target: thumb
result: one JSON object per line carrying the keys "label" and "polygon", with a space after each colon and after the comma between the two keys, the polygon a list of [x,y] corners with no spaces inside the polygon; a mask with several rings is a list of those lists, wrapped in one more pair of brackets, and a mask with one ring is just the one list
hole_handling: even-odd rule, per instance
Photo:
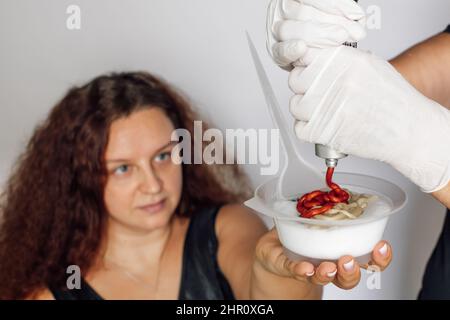
{"label": "thumb", "polygon": [[259,261],[263,266],[268,271],[278,275],[288,277],[293,276],[291,271],[293,267],[292,262],[284,254],[283,248],[279,240],[277,232],[275,228],[273,228],[261,238],[258,242],[257,248],[256,255]]}

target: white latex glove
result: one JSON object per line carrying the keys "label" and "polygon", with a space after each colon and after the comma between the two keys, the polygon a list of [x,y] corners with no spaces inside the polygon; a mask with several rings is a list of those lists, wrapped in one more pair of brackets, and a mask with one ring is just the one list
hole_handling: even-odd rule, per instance
{"label": "white latex glove", "polygon": [[425,97],[411,85],[386,61],[366,52],[346,46],[323,49],[308,67],[298,67],[291,71],[289,79],[290,88],[295,93],[290,102],[290,111],[296,120],[295,129],[297,137],[308,142],[326,145],[340,152],[381,161],[388,163],[426,192],[434,192],[446,186],[450,179],[450,111],[437,103]]}
{"label": "white latex glove", "polygon": [[313,60],[320,48],[336,47],[346,42],[356,42],[364,38],[366,34],[364,27],[366,18],[365,13],[353,0],[272,0],[269,5],[267,15],[267,49],[274,60],[282,69],[292,70],[292,64],[299,65],[307,65]]}

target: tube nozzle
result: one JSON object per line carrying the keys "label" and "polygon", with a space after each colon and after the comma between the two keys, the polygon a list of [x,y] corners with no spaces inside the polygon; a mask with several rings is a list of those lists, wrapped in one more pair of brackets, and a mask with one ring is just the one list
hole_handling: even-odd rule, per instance
{"label": "tube nozzle", "polygon": [[331,148],[324,145],[319,144],[315,144],[315,155],[319,157],[325,159],[325,163],[327,167],[336,167],[338,163],[338,160],[347,156],[346,154],[337,151]]}

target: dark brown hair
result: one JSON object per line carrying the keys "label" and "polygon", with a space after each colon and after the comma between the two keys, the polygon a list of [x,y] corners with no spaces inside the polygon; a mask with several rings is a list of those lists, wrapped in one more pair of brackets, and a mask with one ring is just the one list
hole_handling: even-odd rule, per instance
{"label": "dark brown hair", "polygon": [[[1,209],[0,246],[0,299],[18,299],[25,298],[48,286],[60,286],[65,284],[66,268],[70,265],[78,265],[84,273],[89,270],[98,254],[105,229],[107,213],[103,200],[106,171],[104,155],[111,123],[144,108],[160,107],[177,128],[187,129],[193,137],[194,120],[198,119],[185,98],[165,82],[146,72],[116,73],[98,77],[82,87],[73,87],[51,111],[47,119],[36,128],[24,152],[19,158],[0,198]],[[181,199],[175,214],[190,215],[202,206],[239,202],[248,196],[248,185],[245,178],[236,165],[183,165],[183,189]],[[203,124],[203,130],[209,128]]]}

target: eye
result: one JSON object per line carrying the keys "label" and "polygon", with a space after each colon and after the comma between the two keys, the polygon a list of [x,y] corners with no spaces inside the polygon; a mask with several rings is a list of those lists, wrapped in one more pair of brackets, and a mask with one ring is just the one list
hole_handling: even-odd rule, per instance
{"label": "eye", "polygon": [[171,155],[171,152],[164,152],[162,153],[161,153],[155,157],[155,160],[159,162],[161,162],[169,159]]}
{"label": "eye", "polygon": [[114,173],[119,175],[123,175],[124,174],[128,171],[129,167],[128,165],[122,165],[120,166],[114,170]]}

